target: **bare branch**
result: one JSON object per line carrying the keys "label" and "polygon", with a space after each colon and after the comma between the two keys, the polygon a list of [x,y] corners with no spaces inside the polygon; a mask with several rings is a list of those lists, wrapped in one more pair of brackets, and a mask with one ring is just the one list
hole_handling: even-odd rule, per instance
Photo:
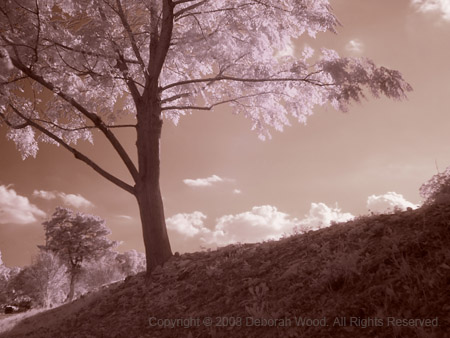
{"label": "bare branch", "polygon": [[174,17],[176,18],[182,15],[182,14],[194,9],[201,6],[202,5],[208,1],[209,0],[203,0],[199,2],[191,5],[182,9],[175,13],[174,12]]}
{"label": "bare branch", "polygon": [[119,187],[130,193],[134,195],[135,193],[134,187],[130,185],[109,173],[103,169],[89,158],[85,155],[69,145],[63,140],[57,136],[52,133],[48,130],[23,114],[15,107],[11,105],[9,105],[16,114],[24,120],[26,121],[26,124],[38,130],[62,146],[73,154],[75,158],[85,163],[105,178]]}
{"label": "bare branch", "polygon": [[191,93],[180,93],[182,94],[178,94],[168,98],[161,100],[161,104],[163,104],[169,102],[174,101],[178,99],[183,97],[187,97],[191,95]]}
{"label": "bare branch", "polygon": [[[260,92],[254,94],[244,95],[237,97],[217,102],[208,106],[168,106],[162,107],[162,110],[211,110],[216,106],[232,102],[239,103],[239,99],[240,100],[247,98],[258,96],[266,94],[275,94],[272,92]],[[275,93],[278,94],[280,93]]]}
{"label": "bare branch", "polygon": [[22,129],[30,125],[26,122],[22,124],[18,125],[14,125],[8,120],[4,114],[0,112],[0,116],[5,123],[11,128],[16,129]]}
{"label": "bare branch", "polygon": [[[63,127],[53,122],[36,118],[31,120],[36,121],[47,124],[52,125],[52,126],[61,130],[72,132],[72,131],[76,131],[92,129],[100,129],[96,126],[87,126],[75,128],[69,128]],[[110,128],[125,128],[129,127],[136,128],[136,125],[130,124],[126,124],[124,125],[112,125],[110,126],[108,125],[105,127]]]}
{"label": "bare branch", "polygon": [[[53,41],[48,39],[42,39],[54,45],[70,51],[82,54],[91,56],[102,57],[118,61],[118,60],[117,56],[98,53],[90,52],[92,51],[87,51],[62,44],[63,43]],[[123,61],[127,63],[135,64],[139,64],[139,60],[135,60],[123,58]]]}
{"label": "bare branch", "polygon": [[335,83],[323,83],[309,78],[309,75],[305,77],[299,78],[292,78],[288,77],[284,78],[283,77],[273,78],[241,78],[229,76],[218,74],[216,77],[210,78],[194,79],[181,81],[170,84],[163,87],[159,90],[163,91],[171,88],[177,86],[196,83],[205,83],[211,84],[218,81],[223,81],[246,82],[254,83],[263,82],[304,82],[309,83],[313,85],[320,86],[332,86],[337,84]]}

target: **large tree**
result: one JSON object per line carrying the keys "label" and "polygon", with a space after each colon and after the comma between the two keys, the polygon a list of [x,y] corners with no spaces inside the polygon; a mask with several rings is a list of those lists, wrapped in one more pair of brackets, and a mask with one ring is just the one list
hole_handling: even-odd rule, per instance
{"label": "large tree", "polygon": [[[9,128],[8,137],[14,141],[24,157],[36,155],[39,142],[48,142],[62,146],[105,178],[135,197],[139,206],[147,259],[147,270],[165,262],[172,254],[167,234],[160,188],[160,139],[164,117],[176,123],[184,113],[199,110],[210,110],[225,103],[252,121],[253,127],[263,139],[268,136],[270,127],[281,131],[289,122],[289,116],[303,123],[313,111],[314,106],[329,103],[338,110],[345,110],[351,101],[359,101],[367,91],[376,96],[385,95],[390,98],[402,98],[410,88],[398,71],[376,66],[369,59],[341,57],[333,50],[323,49],[317,54],[308,46],[297,57],[281,52],[304,33],[314,37],[318,32],[335,31],[338,22],[331,10],[327,0],[24,0],[3,0],[0,4],[0,121]],[[92,141],[92,130],[98,130],[110,143],[130,174],[129,182],[119,179],[74,147],[79,139]],[[115,128],[134,128],[136,132],[137,163],[133,162],[114,132]],[[136,123],[124,123],[130,115],[136,117]]]}

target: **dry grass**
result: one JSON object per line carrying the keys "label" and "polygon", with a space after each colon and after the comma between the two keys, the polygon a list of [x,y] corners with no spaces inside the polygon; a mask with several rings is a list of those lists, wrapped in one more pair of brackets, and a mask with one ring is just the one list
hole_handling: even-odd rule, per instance
{"label": "dry grass", "polygon": [[[118,337],[390,337],[447,338],[450,331],[450,246],[450,205],[431,205],[418,210],[385,215],[373,215],[306,234],[289,237],[282,240],[252,245],[234,245],[216,251],[187,254],[172,258],[163,268],[157,268],[147,280],[143,274],[132,277],[68,305],[25,319],[14,329],[7,333],[7,337]],[[191,324],[168,329],[160,325],[150,326],[149,317],[161,319],[200,319],[177,324]],[[415,319],[430,319],[428,324],[400,322],[407,325],[393,326],[390,317],[400,320]],[[311,325],[297,325],[295,321],[298,317],[315,320]],[[211,317],[213,325],[206,327],[202,321]],[[256,327],[257,322],[275,325]],[[335,321],[343,318],[347,321],[338,325]],[[220,321],[227,326],[218,327]]]}

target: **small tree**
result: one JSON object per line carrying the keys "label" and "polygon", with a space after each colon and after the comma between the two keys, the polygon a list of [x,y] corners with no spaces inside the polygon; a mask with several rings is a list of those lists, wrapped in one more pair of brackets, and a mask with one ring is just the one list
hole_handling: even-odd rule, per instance
{"label": "small tree", "polygon": [[8,281],[9,281],[10,269],[3,264],[1,252],[0,250],[0,305],[4,303],[6,300],[7,296],[6,292]]}
{"label": "small tree", "polygon": [[16,298],[27,298],[31,299],[34,305],[41,306],[45,308],[51,307],[64,301],[66,296],[69,282],[67,276],[67,268],[62,262],[59,257],[49,251],[41,251],[35,258],[30,266],[25,267],[11,282],[10,289],[13,288]]}
{"label": "small tree", "polygon": [[81,213],[75,213],[70,209],[58,207],[50,220],[43,223],[45,230],[45,234],[46,242],[45,246],[38,246],[41,250],[54,252],[66,265],[70,276],[69,292],[67,296],[67,301],[72,301],[74,294],[76,281],[81,269],[83,261],[88,260],[96,259],[104,255],[109,250],[119,244],[115,241],[112,241],[105,237],[111,233],[106,226],[104,220],[97,216]]}
{"label": "small tree", "polygon": [[130,250],[122,253],[119,253],[116,257],[117,264],[119,265],[120,269],[125,276],[134,275],[145,270],[146,262],[145,254],[142,253],[135,250]]}
{"label": "small tree", "polygon": [[112,283],[117,281],[122,280],[126,277],[121,270],[119,265],[116,260],[117,252],[111,250],[99,258],[94,260],[88,260],[84,262],[80,272],[80,276],[78,285],[77,292],[83,293],[100,288],[104,285]]}
{"label": "small tree", "polygon": [[420,187],[420,194],[424,199],[424,204],[442,203],[446,203],[450,204],[450,166],[443,172],[437,174],[433,176],[426,182]]}

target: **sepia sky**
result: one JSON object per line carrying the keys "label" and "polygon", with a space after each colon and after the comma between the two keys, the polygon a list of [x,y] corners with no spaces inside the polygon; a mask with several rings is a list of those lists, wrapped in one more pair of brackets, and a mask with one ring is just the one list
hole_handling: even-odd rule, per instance
{"label": "sepia sky", "polygon": [[[232,115],[226,106],[211,112],[200,111],[182,118],[178,126],[165,121],[161,146],[161,183],[167,221],[173,251],[193,251],[234,242],[259,241],[290,233],[293,227],[315,226],[368,213],[368,209],[380,212],[387,206],[413,207],[421,202],[418,189],[430,177],[450,165],[450,65],[450,0],[335,0],[330,2],[342,25],[337,34],[323,33],[315,39],[307,38],[294,41],[293,52],[299,51],[307,44],[314,48],[326,47],[334,49],[342,56],[366,56],[374,60],[376,64],[399,70],[414,89],[405,102],[371,98],[351,107],[347,114],[330,109],[317,109],[304,126],[295,122],[282,133],[272,131],[272,140],[262,141],[250,129],[252,123],[241,116]],[[112,231],[111,239],[124,241],[119,250],[135,249],[144,252],[137,206],[134,197],[111,184],[64,150],[50,145],[42,145],[36,159],[22,160],[13,143],[5,138],[6,129],[0,129],[0,249],[4,263],[10,266],[29,264],[43,238],[42,221],[51,215],[58,205],[103,217]],[[104,141],[98,138],[94,145],[82,144],[80,149],[94,155],[102,165],[130,182],[118,158]],[[132,153],[135,141],[133,131],[122,132],[118,134]]]}

